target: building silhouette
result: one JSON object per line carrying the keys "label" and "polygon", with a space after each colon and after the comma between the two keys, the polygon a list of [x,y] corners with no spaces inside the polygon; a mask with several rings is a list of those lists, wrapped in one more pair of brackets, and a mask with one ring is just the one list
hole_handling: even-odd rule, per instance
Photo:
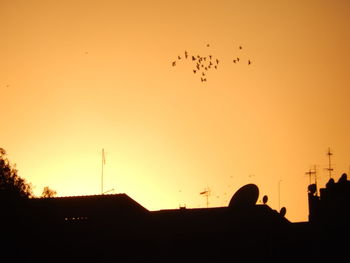
{"label": "building silhouette", "polygon": [[328,258],[332,260],[346,256],[346,245],[343,240],[349,237],[348,223],[350,218],[349,200],[350,196],[350,183],[344,174],[338,182],[330,181],[325,188],[320,189],[320,197],[315,185],[308,186],[309,210],[309,221],[294,223],[285,218],[285,208],[279,212],[271,208],[266,204],[256,204],[260,192],[256,185],[251,184],[241,187],[233,196],[227,207],[205,208],[185,208],[150,211],[125,194],[98,195],[70,197],[40,198],[29,199],[19,205],[6,217],[2,217],[1,222],[4,230],[1,246],[13,260],[39,261],[43,260],[58,262],[66,261],[91,262],[113,261],[130,262],[236,262],[266,260],[272,261],[293,260],[319,260]]}

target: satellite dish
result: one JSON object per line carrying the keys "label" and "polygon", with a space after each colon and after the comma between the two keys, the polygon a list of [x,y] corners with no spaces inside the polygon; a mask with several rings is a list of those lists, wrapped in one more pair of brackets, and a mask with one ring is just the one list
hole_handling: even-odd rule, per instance
{"label": "satellite dish", "polygon": [[281,211],[279,212],[282,217],[284,217],[286,213],[286,209],[287,208],[283,207],[279,210]]}
{"label": "satellite dish", "polygon": [[232,197],[229,204],[229,207],[238,207],[236,206],[243,207],[250,207],[255,205],[258,199],[259,194],[259,190],[257,186],[254,184],[247,184],[242,187],[236,191],[236,192]]}
{"label": "satellite dish", "polygon": [[263,204],[266,204],[268,200],[268,196],[266,195],[264,195],[262,202],[263,200]]}

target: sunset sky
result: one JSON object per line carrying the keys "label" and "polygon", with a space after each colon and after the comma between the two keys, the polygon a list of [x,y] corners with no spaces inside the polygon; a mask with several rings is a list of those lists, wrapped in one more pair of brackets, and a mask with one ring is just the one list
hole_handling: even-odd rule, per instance
{"label": "sunset sky", "polygon": [[[308,216],[307,189],[309,179],[305,172],[317,164],[319,185],[323,187],[329,178],[326,169],[328,165],[327,149],[332,148],[335,180],[350,168],[350,2],[345,0],[319,1],[246,0],[242,1],[177,1],[33,0],[0,0],[0,94],[1,112],[0,147],[5,149],[11,162],[16,164],[20,175],[33,185],[35,195],[39,196],[46,185],[55,190],[59,196],[101,194],[101,148],[105,148],[104,191],[115,189],[114,193],[125,193],[150,210],[177,208],[182,205],[189,207],[206,207],[205,197],[199,194],[207,187],[211,188],[210,206],[226,206],[236,190],[247,183],[256,183],[260,190],[259,201],[265,193],[269,198],[268,205],[277,210],[284,205],[287,209],[286,217],[292,221],[306,221]],[[218,69],[209,71],[206,82],[201,82],[199,76],[192,71],[193,61],[184,58],[185,49],[191,55],[212,55],[219,59]],[[173,68],[172,63],[179,55],[183,58]],[[238,55],[241,59],[239,63],[232,62]]]}

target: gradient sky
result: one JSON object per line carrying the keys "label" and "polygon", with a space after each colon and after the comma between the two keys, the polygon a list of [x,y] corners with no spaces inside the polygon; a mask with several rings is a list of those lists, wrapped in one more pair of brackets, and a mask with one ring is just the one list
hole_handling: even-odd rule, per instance
{"label": "gradient sky", "polygon": [[[304,173],[317,164],[319,185],[323,187],[328,178],[326,168],[328,164],[326,152],[330,146],[334,153],[333,160],[336,179],[350,168],[349,118],[350,114],[350,1],[304,1],[259,1],[167,1],[41,0],[0,0],[0,91],[1,113],[0,146],[7,150],[10,161],[17,164],[19,175],[32,184],[36,195],[40,195],[45,185],[57,191],[59,196],[99,194],[101,190],[101,151],[105,148],[104,190],[115,189],[115,193],[125,193],[150,210],[178,207],[185,204],[189,207],[206,207],[205,198],[198,194],[207,187],[211,188],[210,206],[226,206],[234,192],[246,183],[256,183],[260,189],[260,200],[265,193],[269,198],[268,204],[278,211],[279,205],[287,208],[286,217],[292,221],[305,221],[308,214],[307,194],[308,176]],[[186,50],[191,54],[213,55],[221,59],[219,68],[210,72],[207,83],[201,83],[193,73],[189,62],[172,67],[171,63]],[[252,59],[251,65],[233,63],[232,58],[238,54],[238,44],[243,47],[239,54],[244,60]]]}

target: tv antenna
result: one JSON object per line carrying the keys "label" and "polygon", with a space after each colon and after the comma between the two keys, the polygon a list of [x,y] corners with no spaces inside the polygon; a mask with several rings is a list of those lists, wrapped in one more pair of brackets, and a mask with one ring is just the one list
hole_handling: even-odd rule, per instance
{"label": "tv antenna", "polygon": [[104,171],[105,159],[105,155],[104,148],[102,148],[102,160],[101,175],[101,192],[102,196],[104,194],[103,189],[103,179]]}
{"label": "tv antenna", "polygon": [[334,171],[333,167],[332,169],[331,160],[331,156],[334,154],[332,153],[330,148],[328,148],[328,153],[327,151],[329,166],[328,164],[328,168],[325,169],[329,172],[329,177],[332,178],[332,171]]}
{"label": "tv antenna", "polygon": [[315,175],[315,184],[316,182],[316,168],[315,170],[309,169],[309,171],[304,173],[309,176],[309,185],[311,185],[312,175]]}
{"label": "tv antenna", "polygon": [[211,193],[210,188],[208,187],[206,188],[205,188],[203,192],[200,192],[200,195],[204,195],[206,198],[206,205],[208,209],[209,205],[209,197]]}
{"label": "tv antenna", "polygon": [[104,192],[103,194],[109,193],[110,192],[114,192],[114,188],[113,188],[109,190]]}

